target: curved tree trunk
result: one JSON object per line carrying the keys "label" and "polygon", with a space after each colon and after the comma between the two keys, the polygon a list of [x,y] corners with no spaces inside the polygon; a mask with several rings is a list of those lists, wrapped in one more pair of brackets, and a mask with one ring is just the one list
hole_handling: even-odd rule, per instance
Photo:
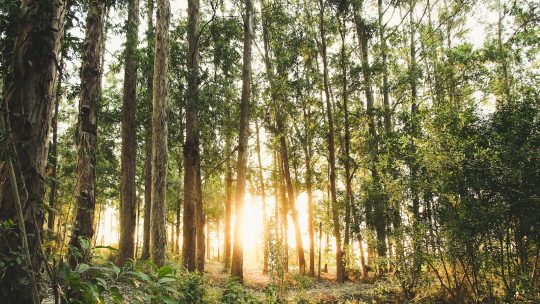
{"label": "curved tree trunk", "polygon": [[136,211],[137,203],[135,179],[136,172],[136,154],[137,150],[136,135],[136,123],[135,119],[136,105],[136,96],[137,74],[138,63],[136,57],[136,52],[138,41],[139,7],[139,0],[130,0],[128,3],[128,14],[125,57],[124,85],[123,98],[122,137],[121,174],[121,188],[120,225],[119,254],[117,260],[118,265],[123,266],[127,259],[133,259],[134,255],[134,239],[136,219]]}
{"label": "curved tree trunk", "polygon": [[84,239],[90,243],[94,235],[93,221],[94,217],[96,186],[97,121],[101,89],[101,58],[103,43],[102,39],[105,16],[105,0],[95,0],[90,2],[86,20],[86,31],[83,50],[81,76],[81,87],[78,122],[78,151],[76,192],[77,204],[75,226],[70,242],[72,248],[76,248],[83,257],[77,258],[73,255],[70,256],[70,264],[73,268],[78,262],[87,262],[90,258],[90,252],[88,247],[81,244]]}
{"label": "curved tree trunk", "polygon": [[169,0],[157,0],[156,40],[153,82],[152,136],[152,191],[151,196],[152,200],[151,207],[151,248],[150,253],[152,261],[160,268],[165,262],[166,246],[166,192],[167,180],[168,146],[167,139],[168,135],[167,122],[167,109],[168,105],[167,88],[168,81],[167,72],[168,68],[169,40],[170,6]]}
{"label": "curved tree trunk", "polygon": [[231,275],[238,278],[241,284],[243,281],[243,242],[242,237],[243,227],[242,223],[246,182],[246,172],[247,158],[249,153],[248,148],[249,127],[251,88],[251,76],[252,72],[251,65],[252,43],[252,24],[253,0],[246,0],[245,8],[244,27],[243,52],[242,83],[242,92],[240,114],[239,139],[238,148],[236,198],[236,214],[233,251],[231,270]]}

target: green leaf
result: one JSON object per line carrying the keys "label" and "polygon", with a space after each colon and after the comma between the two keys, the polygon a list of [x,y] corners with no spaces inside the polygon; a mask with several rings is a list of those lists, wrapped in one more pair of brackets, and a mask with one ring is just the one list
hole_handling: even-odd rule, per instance
{"label": "green leaf", "polygon": [[84,263],[81,263],[77,265],[75,271],[79,273],[82,273],[90,269],[90,266],[88,264]]}
{"label": "green leaf", "polygon": [[173,271],[172,267],[168,266],[162,266],[158,271],[158,278],[161,278],[167,276],[167,275],[172,273]]}
{"label": "green leaf", "polygon": [[176,278],[172,276],[167,276],[160,278],[158,281],[159,284],[163,284],[165,283],[177,281],[177,278]]}
{"label": "green leaf", "polygon": [[144,281],[148,282],[152,281],[151,280],[150,276],[144,273],[140,272],[138,272],[130,271],[126,273],[134,276]]}

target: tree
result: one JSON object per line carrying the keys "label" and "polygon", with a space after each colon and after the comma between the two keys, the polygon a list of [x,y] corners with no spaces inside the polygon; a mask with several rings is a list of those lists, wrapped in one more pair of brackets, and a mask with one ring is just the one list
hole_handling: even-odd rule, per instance
{"label": "tree", "polygon": [[[146,132],[145,141],[145,155],[144,178],[144,214],[143,237],[143,246],[141,254],[141,259],[148,259],[150,255],[150,234],[151,212],[151,202],[152,166],[152,147],[151,143],[152,139],[151,124],[151,118],[150,121],[145,123]],[[155,43],[153,19],[154,9],[154,1],[148,0],[147,3],[147,23],[146,40],[147,42],[144,75],[146,79],[146,97],[151,110],[152,107],[153,96],[153,63]]]}
{"label": "tree", "polygon": [[[366,108],[368,123],[370,169],[372,177],[372,186],[370,191],[372,192],[368,208],[368,223],[375,226],[377,242],[377,254],[379,258],[386,258],[386,219],[385,210],[386,204],[381,197],[381,191],[380,175],[378,167],[379,163],[378,139],[376,131],[375,114],[374,100],[372,88],[372,79],[369,60],[368,45],[371,34],[365,19],[361,16],[361,11],[363,4],[362,0],[353,0],[354,20],[356,27],[360,50],[360,56],[362,67],[363,83],[366,100]],[[384,271],[384,266],[379,270]]]}
{"label": "tree", "polygon": [[337,198],[336,181],[335,146],[334,137],[333,107],[330,98],[330,92],[328,71],[326,37],[326,30],[324,24],[324,17],[325,5],[324,0],[319,0],[319,10],[320,14],[319,27],[321,39],[321,55],[323,62],[323,78],[328,128],[328,143],[329,175],[331,202],[332,216],[334,227],[334,235],[336,242],[336,269],[337,267],[336,280],[339,282],[343,282],[345,278],[341,240],[339,213]]}
{"label": "tree", "polygon": [[200,168],[199,133],[198,105],[199,87],[198,83],[199,79],[199,12],[200,4],[199,0],[188,0],[188,28],[187,32],[188,46],[187,66],[188,72],[188,84],[186,100],[186,135],[184,147],[184,203],[183,226],[183,235],[182,264],[188,271],[192,271],[196,270],[197,236],[198,209],[198,205],[202,200],[200,190]]}
{"label": "tree", "polygon": [[[26,247],[28,253],[26,257],[27,268],[22,264],[13,264],[6,268],[4,274],[0,279],[0,292],[5,303],[39,303],[40,299],[35,285],[40,283],[39,270],[42,262],[40,237],[43,221],[39,206],[43,205],[45,186],[43,178],[46,170],[50,128],[56,80],[56,61],[60,50],[64,29],[66,2],[60,0],[44,2],[23,1],[18,12],[19,18],[12,38],[13,44],[13,54],[9,61],[9,72],[5,75],[1,107],[4,123],[2,130],[11,130],[9,141],[4,137],[0,143],[1,158],[0,163],[0,220],[18,222],[19,228],[14,227],[0,232],[0,255],[5,256],[12,256],[11,248]],[[23,212],[17,212],[17,195],[25,205],[20,205],[25,211],[22,223],[20,216]],[[35,274],[34,284],[20,285],[21,280],[32,280]],[[44,57],[42,51],[49,55]],[[46,34],[45,36],[36,33]]]}
{"label": "tree", "polygon": [[167,126],[168,88],[168,75],[169,37],[170,5],[169,0],[158,0],[157,5],[156,39],[155,52],[153,86],[152,129],[152,191],[151,196],[152,200],[151,207],[151,258],[154,263],[160,267],[164,265],[165,261],[166,237],[166,228],[165,224],[166,212],[166,194],[167,176],[168,148],[167,138],[168,130]]}
{"label": "tree", "polygon": [[124,85],[123,100],[122,134],[121,191],[120,221],[121,231],[120,230],[119,253],[117,260],[117,264],[122,265],[129,259],[134,257],[134,237],[135,231],[137,202],[135,178],[136,160],[136,125],[135,116],[136,98],[137,70],[138,66],[136,56],[136,52],[138,40],[139,6],[139,0],[130,0],[128,3],[128,13],[125,56]]}
{"label": "tree", "polygon": [[238,278],[241,284],[243,281],[243,241],[242,239],[243,227],[242,223],[246,182],[246,171],[248,151],[249,122],[250,112],[251,86],[252,35],[253,0],[246,0],[245,5],[244,32],[242,78],[242,92],[240,114],[240,118],[238,148],[237,173],[236,195],[235,196],[236,201],[235,210],[236,215],[234,237],[231,271],[231,275]]}
{"label": "tree", "polygon": [[76,195],[76,216],[74,229],[70,241],[71,249],[70,264],[73,268],[79,262],[88,262],[90,257],[89,245],[94,235],[94,212],[96,201],[96,172],[97,134],[98,130],[97,117],[99,109],[101,86],[101,60],[103,44],[103,29],[105,17],[105,0],[94,0],[89,3],[87,12],[85,37],[82,57],[80,101],[77,127],[78,139],[77,147],[78,151]]}
{"label": "tree", "polygon": [[225,169],[225,214],[224,237],[224,267],[227,272],[230,265],[231,259],[231,226],[232,204],[232,185],[233,181],[232,176],[232,171],[230,159],[231,157],[231,142],[230,136],[227,136],[225,144],[225,152],[226,156]]}

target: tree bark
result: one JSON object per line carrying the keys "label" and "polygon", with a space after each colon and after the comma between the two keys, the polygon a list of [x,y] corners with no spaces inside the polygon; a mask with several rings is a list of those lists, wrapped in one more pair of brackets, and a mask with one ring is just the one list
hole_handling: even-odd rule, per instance
{"label": "tree bark", "polygon": [[135,119],[136,105],[137,72],[138,66],[136,55],[138,40],[139,10],[139,0],[130,0],[128,3],[128,14],[126,40],[124,80],[122,130],[121,183],[120,230],[119,248],[117,264],[121,266],[129,259],[133,259],[134,255],[134,242],[137,200],[135,178],[136,172],[136,154],[137,150],[136,135],[136,123]]}
{"label": "tree bark", "polygon": [[[12,220],[18,223],[14,198],[16,194],[11,186],[7,158],[12,157],[8,152],[8,146],[14,147],[14,155],[18,156],[12,164],[15,170],[19,195],[24,204],[24,225],[27,233],[28,249],[32,256],[31,267],[36,275],[36,283],[40,283],[39,271],[42,260],[39,241],[44,219],[39,209],[43,202],[45,191],[44,177],[47,162],[50,128],[52,118],[56,80],[56,62],[64,30],[66,6],[66,1],[57,0],[44,3],[40,1],[22,1],[14,41],[13,56],[10,62],[10,67],[5,79],[4,104],[0,105],[2,111],[1,115],[8,113],[5,120],[11,130],[10,141],[0,141],[0,152],[2,156],[0,163],[0,221]],[[0,278],[0,293],[4,302],[8,304],[17,303],[34,303],[35,294],[31,285],[19,285],[20,280],[27,280],[29,274],[19,263],[8,267]],[[22,231],[3,230],[0,234],[0,256],[10,255],[10,250],[22,245],[18,236]]]}
{"label": "tree bark", "polygon": [[170,5],[169,0],[157,0],[156,38],[153,83],[152,135],[152,191],[151,196],[152,200],[151,207],[151,248],[150,253],[152,261],[159,267],[163,266],[165,262],[166,246],[166,196],[167,176],[168,154],[168,145],[167,141],[168,133],[167,123],[168,91],[168,79],[167,75],[169,50],[169,37]]}
{"label": "tree bark", "polygon": [[326,101],[328,128],[328,148],[330,172],[330,185],[331,201],[332,217],[334,224],[334,235],[336,242],[336,278],[337,282],[343,282],[345,278],[344,271],[342,248],[339,215],[337,198],[336,181],[335,146],[334,148],[334,126],[331,101],[330,99],[327,55],[326,44],[326,35],[324,23],[324,10],[325,6],[323,0],[319,0],[320,18],[320,23],[319,23],[321,39],[321,54],[323,62],[323,78]]}
{"label": "tree bark", "polygon": [[188,0],[188,24],[187,28],[188,50],[187,59],[188,77],[188,81],[186,105],[186,140],[184,146],[184,201],[182,262],[184,267],[189,271],[194,271],[197,266],[196,256],[197,242],[197,224],[196,216],[201,194],[198,190],[200,160],[198,106],[199,86],[199,46],[198,42],[199,32],[199,18],[200,0]]}
{"label": "tree bark", "polygon": [[[70,264],[73,268],[77,263],[86,262],[90,259],[89,245],[94,235],[93,221],[94,217],[96,186],[97,121],[101,88],[101,50],[103,46],[103,28],[105,17],[105,0],[95,0],[90,2],[86,20],[86,31],[83,50],[81,76],[81,89],[78,120],[78,151],[76,197],[77,204],[75,226],[70,242],[71,246],[77,250],[81,257],[76,258],[73,251],[70,257]],[[84,238],[87,242],[86,249],[82,244]]]}
{"label": "tree bark", "polygon": [[246,174],[247,158],[249,153],[248,148],[249,125],[251,94],[251,80],[252,70],[251,66],[252,44],[252,26],[253,0],[246,0],[245,5],[244,27],[243,50],[242,83],[242,92],[240,114],[239,139],[238,150],[237,172],[236,199],[236,214],[233,251],[231,270],[231,276],[238,277],[241,284],[243,281],[243,242],[242,237],[243,227],[242,223],[245,194]]}

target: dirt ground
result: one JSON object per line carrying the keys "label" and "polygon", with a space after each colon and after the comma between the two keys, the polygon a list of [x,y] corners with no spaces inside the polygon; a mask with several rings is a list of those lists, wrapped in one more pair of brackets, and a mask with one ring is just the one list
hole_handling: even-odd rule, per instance
{"label": "dirt ground", "polygon": [[[302,288],[295,283],[294,271],[286,275],[287,286],[287,297],[291,302],[296,303],[300,298],[306,299],[311,303],[341,303],[345,304],[376,303],[399,303],[398,297],[399,293],[398,286],[394,283],[389,281],[383,280],[367,283],[349,280],[342,284],[335,282],[335,272],[321,273],[321,278],[309,278],[308,285]],[[262,298],[264,290],[271,280],[269,276],[262,273],[261,269],[253,268],[247,268],[244,273],[244,285],[260,298]],[[206,264],[206,276],[208,280],[217,286],[223,286],[228,279],[228,274],[223,272],[223,263],[211,262]]]}

